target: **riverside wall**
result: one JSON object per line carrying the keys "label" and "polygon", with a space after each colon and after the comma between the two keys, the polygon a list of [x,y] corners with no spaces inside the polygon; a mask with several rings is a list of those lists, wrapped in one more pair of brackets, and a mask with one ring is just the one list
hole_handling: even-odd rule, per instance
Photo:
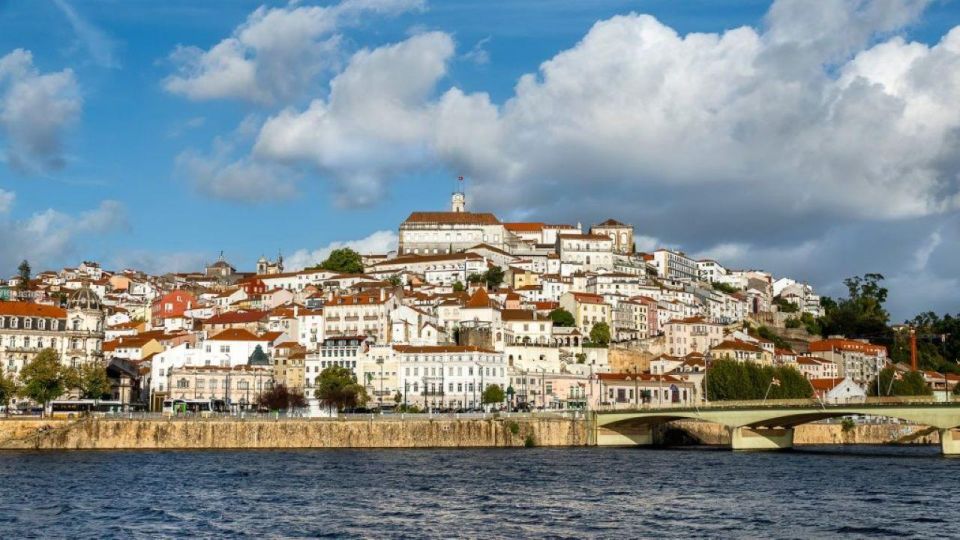
{"label": "riverside wall", "polygon": [[[254,449],[341,448],[442,448],[523,447],[529,442],[536,446],[557,447],[588,446],[594,444],[592,424],[584,419],[537,417],[510,418],[462,419],[444,418],[392,420],[374,419],[370,420],[170,419],[117,419],[91,418],[80,420],[34,419],[0,419],[0,450],[34,449],[53,450],[85,449]],[[859,424],[845,431],[840,423],[806,424],[796,427],[794,445],[843,444],[940,444],[938,431],[924,426],[901,424]],[[724,426],[699,421],[677,421],[658,428],[657,442],[676,440],[675,434],[681,433],[685,442],[712,445],[730,445],[730,434]],[[673,437],[665,437],[666,432],[672,432]]]}
{"label": "riverside wall", "polygon": [[546,418],[358,420],[189,419],[117,419],[89,418],[80,420],[13,419],[0,421],[0,449],[261,449],[340,448],[522,447],[529,443],[538,446],[583,446],[588,444],[587,422],[582,419]]}

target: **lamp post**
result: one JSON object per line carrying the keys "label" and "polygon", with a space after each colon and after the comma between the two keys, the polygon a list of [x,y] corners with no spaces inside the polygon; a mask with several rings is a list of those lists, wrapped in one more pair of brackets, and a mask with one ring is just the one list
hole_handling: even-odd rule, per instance
{"label": "lamp post", "polygon": [[383,409],[383,368],[384,362],[383,358],[378,358],[377,362],[380,366],[380,389],[378,399],[381,414]]}

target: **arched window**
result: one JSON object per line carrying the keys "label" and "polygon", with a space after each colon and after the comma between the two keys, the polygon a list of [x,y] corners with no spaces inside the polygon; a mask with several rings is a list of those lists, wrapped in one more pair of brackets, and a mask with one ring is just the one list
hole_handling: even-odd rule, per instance
{"label": "arched window", "polygon": [[185,389],[189,388],[189,380],[185,378],[182,378],[177,381],[177,388],[180,389]]}

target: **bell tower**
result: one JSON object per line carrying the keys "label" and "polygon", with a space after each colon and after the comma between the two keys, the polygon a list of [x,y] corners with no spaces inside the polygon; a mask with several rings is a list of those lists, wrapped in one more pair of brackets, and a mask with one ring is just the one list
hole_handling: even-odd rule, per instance
{"label": "bell tower", "polygon": [[459,175],[458,180],[458,184],[457,191],[452,194],[451,203],[451,212],[465,212],[465,195],[463,187],[464,177]]}

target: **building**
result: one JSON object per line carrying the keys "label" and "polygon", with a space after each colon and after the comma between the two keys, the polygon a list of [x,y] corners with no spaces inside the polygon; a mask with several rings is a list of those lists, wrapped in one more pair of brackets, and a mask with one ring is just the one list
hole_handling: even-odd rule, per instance
{"label": "building", "polygon": [[838,377],[849,377],[855,382],[863,384],[878,376],[880,372],[888,361],[887,347],[871,344],[865,341],[837,338],[831,338],[823,340],[811,342],[809,346],[809,351],[817,356],[836,364],[838,371]]}
{"label": "building", "polygon": [[164,320],[170,318],[183,318],[186,311],[190,310],[197,305],[197,300],[194,295],[186,291],[180,290],[174,290],[163,295],[151,305],[151,324],[155,327],[160,327],[164,326]]}
{"label": "building", "polygon": [[613,219],[609,219],[599,224],[593,225],[590,230],[591,234],[610,237],[611,238],[613,251],[620,254],[628,255],[634,253],[634,244],[633,227]]}
{"label": "building", "polygon": [[687,407],[692,405],[696,399],[696,390],[693,383],[675,375],[654,375],[642,373],[600,373],[595,375],[597,392],[592,395],[591,408],[631,409],[636,408]]}
{"label": "building", "polygon": [[64,365],[74,366],[95,361],[103,361],[104,317],[99,297],[88,288],[84,287],[71,294],[66,308],[16,301],[0,302],[0,368],[7,373],[15,375],[41,351],[48,348],[56,351]]}
{"label": "building", "polygon": [[588,336],[594,325],[603,322],[612,328],[612,307],[599,295],[590,293],[572,292],[566,292],[560,298],[560,306],[574,316],[577,327],[583,335]]}
{"label": "building", "polygon": [[692,317],[668,321],[664,326],[664,331],[666,338],[666,353],[672,356],[686,356],[693,352],[705,353],[723,341],[723,326],[719,324],[710,322],[701,317]]}
{"label": "building", "polygon": [[488,244],[496,248],[502,249],[506,248],[507,231],[497,217],[490,213],[474,213],[466,211],[465,195],[459,192],[453,194],[450,212],[414,212],[399,226],[398,255],[425,255],[448,254],[463,251],[478,244]]}
{"label": "building", "polygon": [[711,348],[710,352],[714,360],[726,359],[741,362],[750,362],[762,365],[772,365],[772,354],[765,350],[760,346],[756,344],[733,339],[735,340],[726,340],[718,344]]}
{"label": "building", "polygon": [[503,389],[507,388],[506,362],[503,353],[477,347],[452,345],[420,347],[401,345],[394,345],[393,349],[397,367],[398,388],[402,393],[404,403],[425,408],[477,409],[481,407],[481,400],[484,389],[495,384]]}
{"label": "building", "polygon": [[333,338],[340,336],[354,336],[361,335],[373,338],[375,342],[381,344],[388,343],[390,339],[390,313],[399,307],[400,301],[397,296],[381,287],[375,291],[339,296],[332,296],[324,303],[324,337]]}
{"label": "building", "polygon": [[842,378],[832,378],[810,379],[810,382],[815,392],[816,397],[826,403],[838,404],[849,403],[861,403],[865,402],[867,395],[863,387],[857,384],[847,376]]}
{"label": "building", "polygon": [[683,281],[691,281],[699,279],[699,267],[697,261],[688,257],[683,253],[665,249],[658,249],[653,254],[653,264],[661,278]]}
{"label": "building", "polygon": [[613,270],[613,242],[608,236],[595,234],[559,234],[557,241],[557,251],[560,256],[561,265],[571,270],[562,272],[566,274],[581,271]]}

